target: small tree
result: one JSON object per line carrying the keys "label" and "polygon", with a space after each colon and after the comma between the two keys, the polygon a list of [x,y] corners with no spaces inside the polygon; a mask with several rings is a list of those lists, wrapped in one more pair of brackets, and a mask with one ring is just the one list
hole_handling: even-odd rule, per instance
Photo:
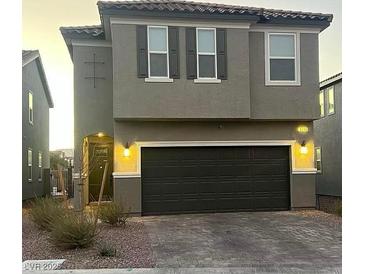
{"label": "small tree", "polygon": [[57,151],[51,151],[50,154],[50,168],[53,170],[57,170],[59,165],[64,168],[67,168],[68,166],[68,161],[62,157],[62,156],[61,152]]}

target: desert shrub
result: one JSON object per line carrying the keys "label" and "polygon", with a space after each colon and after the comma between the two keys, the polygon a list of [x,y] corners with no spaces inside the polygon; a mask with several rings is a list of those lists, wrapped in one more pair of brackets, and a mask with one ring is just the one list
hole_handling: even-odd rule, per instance
{"label": "desert shrub", "polygon": [[121,225],[125,226],[126,223],[129,216],[128,212],[125,212],[123,206],[120,205],[114,202],[110,202],[105,204],[100,207],[98,217],[99,215],[100,220],[106,223],[113,225]]}
{"label": "desert shrub", "polygon": [[53,244],[59,248],[63,249],[67,249],[84,248],[90,246],[93,242],[97,233],[96,226],[94,222],[94,219],[84,215],[84,214],[71,211],[64,216],[60,218],[55,219],[52,225],[50,236],[50,240]]}
{"label": "desert shrub", "polygon": [[101,243],[103,244],[99,245],[98,252],[99,250],[99,255],[103,257],[115,257],[116,255],[116,248],[112,246],[111,245],[106,243]]}
{"label": "desert shrub", "polygon": [[31,204],[29,213],[32,220],[40,229],[48,230],[49,231],[55,219],[61,217],[65,215],[67,210],[60,201],[56,200],[52,198],[47,197],[45,198],[36,198]]}
{"label": "desert shrub", "polygon": [[338,216],[342,217],[342,203],[339,201],[337,201],[335,205],[335,214]]}

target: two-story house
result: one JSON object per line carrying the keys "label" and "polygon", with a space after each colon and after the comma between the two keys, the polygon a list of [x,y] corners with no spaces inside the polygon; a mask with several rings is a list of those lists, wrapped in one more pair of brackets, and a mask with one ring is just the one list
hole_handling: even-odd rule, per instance
{"label": "two-story house", "polygon": [[339,73],[321,82],[320,83],[319,99],[320,109],[320,119],[314,121],[315,158],[315,164],[318,172],[316,178],[317,207],[322,210],[333,213],[341,203],[342,197],[342,73]]}
{"label": "two-story house", "polygon": [[[130,208],[131,212],[143,215],[206,212],[285,210],[296,208],[315,208],[315,180],[313,122],[319,115],[317,90],[319,80],[318,35],[332,22],[332,15],[181,1],[140,1],[108,2],[98,1],[101,25],[78,27],[62,27],[61,31],[74,64],[75,165],[76,173],[81,164],[86,167],[94,154],[110,160],[112,183],[106,188],[104,200],[110,197]],[[75,204],[87,204],[98,197],[104,164],[90,172],[85,186],[75,185]]]}
{"label": "two-story house", "polygon": [[53,103],[40,55],[38,50],[23,50],[22,53],[22,199],[25,200],[36,197],[40,197],[47,193],[47,180],[49,184],[49,179],[43,173],[50,167],[49,150],[49,108],[53,108]]}

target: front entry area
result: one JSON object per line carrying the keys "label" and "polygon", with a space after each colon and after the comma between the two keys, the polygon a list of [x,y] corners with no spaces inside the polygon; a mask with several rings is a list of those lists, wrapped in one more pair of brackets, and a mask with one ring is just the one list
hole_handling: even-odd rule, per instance
{"label": "front entry area", "polygon": [[143,215],[154,215],[188,213],[215,212],[251,211],[267,211],[286,210],[290,209],[290,187],[289,146],[229,146],[221,147],[141,147],[142,214]]}
{"label": "front entry area", "polygon": [[108,136],[95,134],[85,137],[83,143],[83,165],[85,170],[86,178],[84,195],[85,203],[87,204],[98,201],[106,162],[110,163],[107,171],[107,175],[102,197],[102,201],[108,201],[112,200],[113,194],[112,180],[111,180],[113,164],[113,147],[114,143],[112,138]]}

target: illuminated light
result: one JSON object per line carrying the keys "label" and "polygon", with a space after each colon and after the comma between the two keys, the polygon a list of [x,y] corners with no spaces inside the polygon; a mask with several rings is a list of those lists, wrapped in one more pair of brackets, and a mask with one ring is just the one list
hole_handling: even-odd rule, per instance
{"label": "illuminated light", "polygon": [[104,136],[105,135],[101,132],[100,132],[96,134],[98,135],[97,136],[100,138]]}
{"label": "illuminated light", "polygon": [[307,154],[308,152],[308,148],[305,146],[301,146],[300,151],[301,154]]}
{"label": "illuminated light", "polygon": [[129,157],[130,155],[129,143],[127,142],[124,149],[123,153],[124,157]]}
{"label": "illuminated light", "polygon": [[129,157],[130,155],[130,149],[129,148],[125,148],[123,152],[124,157]]}
{"label": "illuminated light", "polygon": [[300,151],[301,154],[307,154],[308,152],[308,147],[307,149],[306,144],[304,140],[301,144]]}
{"label": "illuminated light", "polygon": [[297,132],[302,133],[307,133],[309,130],[307,126],[298,126],[297,128]]}

